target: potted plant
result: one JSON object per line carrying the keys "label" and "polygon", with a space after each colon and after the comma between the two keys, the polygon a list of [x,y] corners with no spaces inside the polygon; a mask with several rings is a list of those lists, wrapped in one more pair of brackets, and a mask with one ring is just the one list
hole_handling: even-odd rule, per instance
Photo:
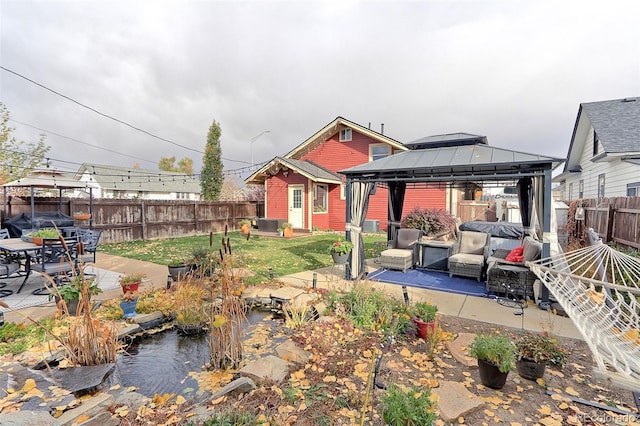
{"label": "potted plant", "polygon": [[89,299],[93,296],[100,294],[102,291],[98,286],[94,277],[86,278],[84,274],[80,274],[64,285],[55,288],[55,295],[56,302],[60,307],[63,300],[67,313],[71,315],[76,315],[80,299],[84,291]]}
{"label": "potted plant", "polygon": [[190,279],[183,282],[175,291],[173,297],[176,313],[176,324],[178,331],[182,334],[197,334],[204,331],[208,320],[208,316],[203,301],[206,296],[206,291],[204,287],[198,284],[198,280],[194,279]]}
{"label": "potted plant", "polygon": [[73,214],[73,218],[76,220],[88,220],[91,218],[91,214],[88,212],[82,211],[78,211]]}
{"label": "potted plant", "polygon": [[251,227],[251,223],[248,219],[244,219],[239,222],[240,228],[242,234],[248,234],[250,231]]}
{"label": "potted plant", "polygon": [[488,387],[495,389],[500,389],[504,386],[508,374],[515,366],[515,348],[513,342],[505,335],[492,334],[490,335],[476,335],[473,342],[469,345],[468,350],[470,355],[478,360],[478,364],[481,383]]}
{"label": "potted plant", "polygon": [[38,245],[42,245],[44,239],[59,239],[60,235],[59,231],[54,228],[43,228],[32,232],[28,235],[30,238],[32,243]]}
{"label": "potted plant", "polygon": [[138,295],[137,291],[126,291],[120,299],[120,306],[123,312],[123,318],[127,319],[135,317],[137,315],[136,308],[138,300]]}
{"label": "potted plant", "polygon": [[282,224],[283,232],[285,238],[291,238],[293,235],[293,224],[286,222]]}
{"label": "potted plant", "polygon": [[343,237],[340,237],[332,243],[329,249],[329,251],[332,256],[334,264],[345,264],[347,261],[349,253],[353,250],[353,245],[350,241],[346,241]]}
{"label": "potted plant", "polygon": [[438,310],[437,306],[426,302],[416,302],[411,310],[412,318],[413,322],[416,324],[418,337],[423,339],[427,339],[428,335],[435,331],[436,321],[436,315]]}
{"label": "potted plant", "polygon": [[559,345],[558,341],[546,332],[542,333],[535,333],[527,332],[522,334],[515,340],[516,358],[516,367],[520,376],[526,379],[533,380],[543,377],[547,365],[553,365],[559,367],[563,367],[566,361],[567,355],[567,351]]}
{"label": "potted plant", "polygon": [[175,258],[170,261],[168,265],[168,272],[173,282],[179,281],[181,277],[184,277],[192,271],[194,267],[193,263],[188,260],[184,258]]}
{"label": "potted plant", "polygon": [[139,273],[135,272],[137,273],[132,273],[121,276],[119,281],[124,295],[125,294],[130,292],[134,292],[138,291],[139,286],[142,280],[145,276],[143,273]]}

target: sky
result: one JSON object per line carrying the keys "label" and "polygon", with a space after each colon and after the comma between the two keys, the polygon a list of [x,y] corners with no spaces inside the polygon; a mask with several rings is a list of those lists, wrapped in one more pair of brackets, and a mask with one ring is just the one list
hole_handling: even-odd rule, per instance
{"label": "sky", "polygon": [[285,154],[339,116],[379,131],[383,122],[385,135],[405,143],[430,135],[463,132],[487,136],[489,145],[561,158],[566,156],[580,103],[640,96],[640,1],[572,1],[413,1],[409,2],[315,1],[14,1],[0,0],[0,83],[0,99],[11,115],[15,138],[34,143],[45,129],[51,166],[74,172],[85,162],[156,170],[160,157],[192,158],[196,174],[200,171],[209,127],[215,119],[222,128],[221,146],[225,173],[238,179],[245,178],[251,166]]}

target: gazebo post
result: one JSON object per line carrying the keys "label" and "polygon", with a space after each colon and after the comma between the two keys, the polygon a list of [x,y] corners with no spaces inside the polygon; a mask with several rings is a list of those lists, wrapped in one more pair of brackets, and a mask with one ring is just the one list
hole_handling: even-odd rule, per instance
{"label": "gazebo post", "polygon": [[[550,247],[549,234],[551,231],[551,205],[552,201],[551,192],[551,180],[552,180],[550,168],[545,168],[544,173],[544,190],[543,217],[544,215],[543,224],[543,235],[542,258],[547,258],[551,256]],[[543,310],[550,310],[549,289],[541,282],[541,300],[538,307]]]}

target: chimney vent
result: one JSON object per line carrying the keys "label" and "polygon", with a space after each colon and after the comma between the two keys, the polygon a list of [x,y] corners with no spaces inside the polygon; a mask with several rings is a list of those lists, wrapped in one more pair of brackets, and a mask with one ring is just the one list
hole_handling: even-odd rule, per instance
{"label": "chimney vent", "polygon": [[384,123],[381,123],[381,131],[380,133],[384,135]]}

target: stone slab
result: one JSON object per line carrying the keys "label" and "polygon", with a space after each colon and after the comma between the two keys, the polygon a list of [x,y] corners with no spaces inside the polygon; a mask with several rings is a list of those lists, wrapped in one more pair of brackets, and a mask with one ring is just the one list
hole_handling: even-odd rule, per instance
{"label": "stone slab", "polygon": [[448,349],[456,360],[465,366],[469,368],[477,368],[478,366],[477,360],[468,354],[468,347],[475,338],[475,334],[471,333],[459,333],[454,341],[446,343]]}
{"label": "stone slab", "polygon": [[102,364],[104,365],[74,367],[56,370],[52,370],[55,381],[59,386],[73,393],[79,392],[92,389],[102,384],[108,374],[109,374],[116,368],[114,363]]}
{"label": "stone slab", "polygon": [[271,381],[275,383],[279,383],[282,382],[288,373],[289,363],[273,355],[270,355],[259,359],[247,365],[240,370],[240,374],[244,376],[260,382],[263,381]]}
{"label": "stone slab", "polygon": [[3,413],[1,422],[2,426],[22,426],[26,425],[33,426],[60,426],[61,424],[58,420],[52,417],[49,413],[42,411],[31,411],[25,410],[20,412],[10,413]]}
{"label": "stone slab", "polygon": [[212,400],[216,400],[221,397],[228,394],[237,393],[245,393],[250,391],[256,389],[256,386],[252,379],[246,377],[242,377],[231,382],[215,393],[209,398]]}
{"label": "stone slab", "polygon": [[295,298],[301,294],[306,292],[302,289],[291,287],[284,287],[271,291],[270,298],[274,298],[287,301]]}
{"label": "stone slab", "polygon": [[279,345],[275,348],[276,353],[278,357],[286,361],[294,363],[299,365],[303,365],[311,359],[312,353],[303,349],[296,344],[292,340],[288,340],[283,343]]}
{"label": "stone slab", "polygon": [[58,419],[58,420],[62,426],[71,425],[77,422],[75,420],[81,416],[86,416],[90,418],[97,416],[106,411],[111,406],[115,404],[115,400],[112,395],[104,393],[100,393],[87,400],[83,401],[81,405],[76,408],[64,412]]}
{"label": "stone slab", "polygon": [[447,381],[441,381],[439,387],[431,390],[438,398],[439,416],[446,422],[455,423],[459,417],[463,417],[475,411],[484,405],[484,401],[479,397],[469,392],[463,383]]}

